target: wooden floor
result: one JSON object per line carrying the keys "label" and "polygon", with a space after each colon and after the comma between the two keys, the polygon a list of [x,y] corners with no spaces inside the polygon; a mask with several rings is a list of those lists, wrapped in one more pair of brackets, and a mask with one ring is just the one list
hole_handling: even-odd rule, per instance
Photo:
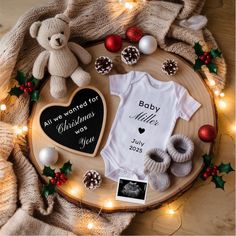
{"label": "wooden floor", "polygon": [[[136,216],[133,221],[124,234],[131,235],[220,235],[235,235],[235,175],[232,173],[223,177],[226,180],[225,191],[216,189],[212,183],[199,181],[187,192],[169,205],[170,208],[176,209],[177,213],[171,216],[166,213],[168,206],[164,206],[156,210],[153,210]],[[221,49],[226,59],[228,67],[227,83],[225,91],[227,106],[225,110],[218,110],[219,128],[219,135],[214,150],[216,163],[227,162],[231,162],[235,167],[235,138],[235,134],[232,130],[232,125],[235,124],[235,50],[234,46],[235,36],[235,0],[207,0],[204,11],[209,20],[208,27],[216,38]],[[11,28],[21,14],[32,6],[41,4],[47,0],[0,0],[0,36]]]}

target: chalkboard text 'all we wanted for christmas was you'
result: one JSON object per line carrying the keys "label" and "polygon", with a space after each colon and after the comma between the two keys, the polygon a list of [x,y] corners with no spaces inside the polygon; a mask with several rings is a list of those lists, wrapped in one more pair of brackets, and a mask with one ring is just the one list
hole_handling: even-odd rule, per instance
{"label": "chalkboard text 'all we wanted for christmas was you'", "polygon": [[67,132],[74,132],[75,135],[79,135],[78,144],[81,150],[82,150],[86,147],[85,146],[95,142],[95,137],[93,136],[88,137],[86,136],[80,136],[84,133],[90,128],[90,120],[92,120],[96,115],[96,114],[93,110],[91,105],[97,102],[99,98],[98,96],[94,96],[96,97],[88,98],[87,100],[80,104],[76,105],[72,107],[69,107],[62,112],[56,116],[47,120],[48,121],[44,121],[43,125],[46,130],[49,126],[53,126],[58,135],[62,135],[66,133]]}

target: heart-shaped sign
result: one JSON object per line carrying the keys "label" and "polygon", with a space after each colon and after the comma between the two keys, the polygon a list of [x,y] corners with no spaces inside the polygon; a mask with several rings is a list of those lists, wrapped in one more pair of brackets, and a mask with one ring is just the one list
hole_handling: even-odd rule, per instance
{"label": "heart-shaped sign", "polygon": [[106,119],[106,105],[105,100],[100,91],[95,88],[87,87],[86,88],[78,89],[74,92],[70,100],[69,104],[52,104],[43,109],[39,119],[40,125],[45,134],[59,146],[69,151],[75,152],[78,154],[89,156],[96,156],[98,149],[104,130]]}

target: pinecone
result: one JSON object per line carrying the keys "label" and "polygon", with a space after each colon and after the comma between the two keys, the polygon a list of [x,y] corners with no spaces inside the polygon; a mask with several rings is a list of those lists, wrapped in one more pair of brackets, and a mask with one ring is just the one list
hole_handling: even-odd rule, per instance
{"label": "pinecone", "polygon": [[175,75],[178,69],[178,65],[176,61],[172,59],[169,59],[165,61],[162,66],[162,70],[165,74],[170,75]]}
{"label": "pinecone", "polygon": [[97,58],[95,62],[95,68],[98,73],[104,75],[109,73],[113,67],[113,65],[112,61],[109,57],[103,56],[101,56]]}
{"label": "pinecone", "polygon": [[102,182],[102,180],[101,176],[97,171],[93,170],[90,170],[86,172],[83,177],[83,182],[86,188],[92,190],[96,189],[96,188],[100,187],[100,186]]}
{"label": "pinecone", "polygon": [[121,53],[121,58],[124,63],[128,65],[132,65],[137,63],[140,57],[140,53],[138,49],[134,46],[129,46],[125,48],[124,48]]}

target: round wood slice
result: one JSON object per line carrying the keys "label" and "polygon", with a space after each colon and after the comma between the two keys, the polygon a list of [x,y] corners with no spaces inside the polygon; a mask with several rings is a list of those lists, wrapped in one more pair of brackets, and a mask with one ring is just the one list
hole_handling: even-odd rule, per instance
{"label": "round wood slice", "polygon": [[[67,104],[71,95],[77,88],[69,78],[68,81],[68,96],[61,100],[54,99],[50,96],[49,87],[49,79],[41,89],[40,100],[34,105],[30,123],[30,128],[29,141],[31,153],[31,159],[41,176],[43,167],[40,163],[38,157],[40,149],[49,146],[54,146],[58,149],[60,157],[58,162],[55,167],[61,167],[63,163],[69,160],[73,163],[73,171],[67,183],[63,186],[59,188],[58,192],[71,202],[79,204],[83,204],[91,208],[102,209],[106,212],[125,211],[142,211],[156,207],[171,198],[185,191],[197,177],[202,167],[202,155],[209,152],[211,148],[211,144],[202,142],[198,137],[198,131],[199,127],[205,124],[215,125],[216,122],[214,104],[210,94],[202,79],[185,61],[174,55],[159,49],[152,55],[142,55],[136,66],[128,66],[121,62],[119,53],[115,54],[109,53],[104,47],[102,43],[88,48],[93,57],[93,62],[84,69],[92,75],[92,81],[90,85],[95,87],[101,91],[105,98],[107,106],[107,119],[104,134],[96,157],[91,157],[79,155],[68,151],[59,146],[57,146],[46,137],[39,125],[39,116],[42,109],[52,103],[62,103]],[[109,92],[109,85],[108,76],[99,75],[94,68],[94,60],[100,56],[108,56],[114,61],[114,68],[111,74],[126,73],[132,70],[143,71],[147,72],[156,79],[166,81],[173,80],[185,87],[194,98],[202,104],[201,108],[197,111],[189,122],[179,119],[177,122],[174,133],[181,133],[192,138],[195,145],[194,161],[193,170],[189,176],[182,178],[177,178],[172,176],[172,186],[166,191],[161,193],[153,191],[149,186],[145,205],[123,202],[115,200],[117,183],[109,179],[104,176],[104,163],[102,158],[99,154],[106,142],[116,113],[119,102],[119,98],[115,96],[111,96]],[[84,173],[91,169],[96,170],[102,174],[103,180],[101,187],[93,191],[86,189],[83,184],[82,179]],[[178,62],[179,70],[175,76],[167,76],[161,70],[162,63],[167,59],[174,59]],[[113,203],[112,207],[106,204],[109,200]]]}

